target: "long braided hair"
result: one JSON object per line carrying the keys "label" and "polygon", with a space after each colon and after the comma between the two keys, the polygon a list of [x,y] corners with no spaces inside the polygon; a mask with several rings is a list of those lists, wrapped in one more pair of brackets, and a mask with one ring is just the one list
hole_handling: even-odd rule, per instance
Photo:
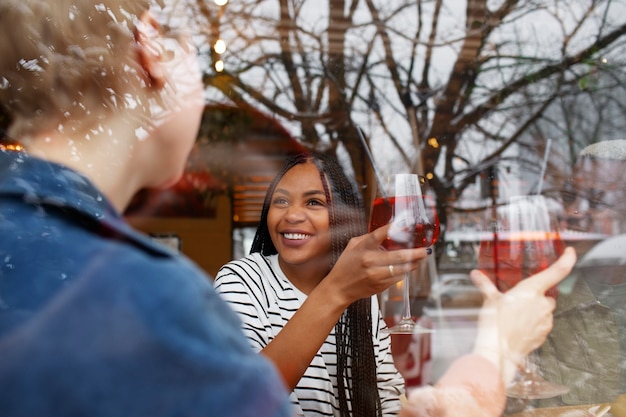
{"label": "long braided hair", "polygon": [[[382,417],[381,403],[377,385],[376,366],[373,345],[371,299],[365,298],[356,301],[349,306],[335,326],[336,341],[338,400],[341,417]],[[287,171],[297,165],[309,162],[315,164],[319,172],[329,206],[329,214],[332,258],[329,270],[333,267],[351,238],[367,232],[365,215],[361,197],[345,174],[341,166],[334,156],[313,152],[294,155],[286,161],[268,189],[264,202],[259,226],[253,241],[250,253],[261,253],[266,256],[278,253],[271,239],[267,223],[267,217],[272,196],[277,185]]]}

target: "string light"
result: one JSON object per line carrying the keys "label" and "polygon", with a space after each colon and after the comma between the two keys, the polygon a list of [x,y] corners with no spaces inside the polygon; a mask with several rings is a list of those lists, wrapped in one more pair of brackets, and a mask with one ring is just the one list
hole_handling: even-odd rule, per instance
{"label": "string light", "polygon": [[24,150],[24,148],[22,145],[18,144],[8,143],[10,144],[0,144],[0,150],[3,151],[9,151],[20,152]]}
{"label": "string light", "polygon": [[215,42],[214,47],[214,51],[219,54],[223,54],[225,52],[226,48],[226,44],[223,39],[219,39]]}
{"label": "string light", "polygon": [[219,27],[220,23],[223,13],[224,6],[228,3],[228,0],[214,0],[214,2],[219,8],[217,21],[214,28],[214,33],[217,40],[213,43],[212,53],[214,62],[213,65],[215,71],[219,73],[224,71],[225,67],[224,61],[223,61],[221,56],[226,50],[226,44],[224,40],[220,38],[219,31],[220,31]]}

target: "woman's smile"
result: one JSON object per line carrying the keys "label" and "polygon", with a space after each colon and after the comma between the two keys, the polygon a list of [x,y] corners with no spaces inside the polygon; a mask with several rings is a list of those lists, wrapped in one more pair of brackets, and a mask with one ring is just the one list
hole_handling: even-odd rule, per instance
{"label": "woman's smile", "polygon": [[283,237],[288,240],[304,240],[311,236],[310,235],[302,233],[282,233]]}

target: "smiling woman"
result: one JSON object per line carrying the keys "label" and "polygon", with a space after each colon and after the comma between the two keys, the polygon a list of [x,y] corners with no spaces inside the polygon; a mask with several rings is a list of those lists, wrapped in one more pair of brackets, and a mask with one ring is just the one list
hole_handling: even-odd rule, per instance
{"label": "smiling woman", "polygon": [[[240,315],[245,333],[254,349],[261,352],[276,364],[286,382],[293,390],[291,398],[299,416],[337,415],[369,417],[398,414],[400,407],[399,397],[404,391],[404,381],[394,366],[390,350],[390,336],[380,331],[385,325],[379,311],[376,294],[397,280],[405,267],[414,268],[426,254],[424,249],[404,251],[404,255],[380,250],[380,242],[387,236],[384,229],[357,242],[349,240],[366,232],[364,212],[360,199],[335,159],[326,155],[301,154],[287,161],[267,191],[260,222],[249,257],[227,263],[218,273],[215,282],[216,289]],[[390,276],[390,265],[395,265],[400,275]]]}
{"label": "smiling woman", "polygon": [[306,294],[310,293],[327,273],[330,262],[331,233],[328,207],[330,202],[326,200],[325,188],[316,166],[312,163],[298,164],[284,174],[274,191],[267,215],[267,225],[271,241],[281,255],[278,259],[281,269],[298,289]]}

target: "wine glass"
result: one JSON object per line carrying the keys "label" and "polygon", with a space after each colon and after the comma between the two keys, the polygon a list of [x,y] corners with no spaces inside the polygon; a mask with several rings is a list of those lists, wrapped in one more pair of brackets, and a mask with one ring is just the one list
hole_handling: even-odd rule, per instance
{"label": "wine glass", "polygon": [[[479,251],[478,268],[488,275],[501,291],[506,291],[516,285],[519,281],[539,272],[551,265],[564,251],[565,245],[560,236],[556,216],[548,210],[547,202],[542,195],[513,196],[507,204],[493,210],[491,217],[492,232],[491,239],[482,240]],[[547,381],[540,375],[532,361],[527,357],[516,378],[507,388],[507,396],[522,399],[538,399],[549,398],[568,393],[569,387]],[[556,298],[558,294],[558,287],[547,290],[546,295]]]}
{"label": "wine glass", "polygon": [[[380,186],[372,206],[369,226],[369,230],[372,231],[384,225],[390,224],[387,238],[382,245],[388,250],[428,247],[435,243],[439,234],[439,223],[432,197],[428,198],[428,183],[425,177],[415,174],[395,174],[386,178]],[[401,320],[395,325],[387,329],[387,333],[398,334],[407,334],[432,332],[432,329],[425,328],[415,323],[412,317],[410,309],[409,289],[410,271],[405,271],[403,282],[403,306]]]}

